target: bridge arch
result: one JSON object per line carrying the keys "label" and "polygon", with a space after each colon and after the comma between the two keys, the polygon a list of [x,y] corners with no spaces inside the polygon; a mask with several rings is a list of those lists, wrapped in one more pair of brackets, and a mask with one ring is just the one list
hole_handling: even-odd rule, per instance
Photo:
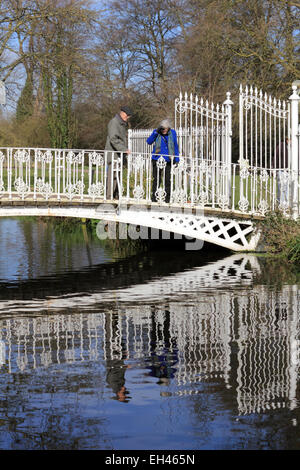
{"label": "bridge arch", "polygon": [[32,216],[55,217],[73,217],[98,220],[110,224],[118,223],[146,227],[150,229],[171,232],[179,236],[183,236],[217,245],[237,252],[250,251],[256,251],[260,237],[260,232],[255,226],[252,219],[236,218],[229,214],[208,213],[201,209],[195,209],[184,207],[171,208],[167,206],[159,206],[136,204],[93,204],[67,203],[42,205],[23,202],[22,206],[13,204],[1,205],[0,216],[5,217]]}

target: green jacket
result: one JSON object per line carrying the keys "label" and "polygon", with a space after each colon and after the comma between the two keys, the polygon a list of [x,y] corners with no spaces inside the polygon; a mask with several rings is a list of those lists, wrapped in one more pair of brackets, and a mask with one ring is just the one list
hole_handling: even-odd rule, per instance
{"label": "green jacket", "polygon": [[114,151],[123,152],[127,151],[128,147],[128,139],[127,134],[128,126],[127,122],[123,121],[119,114],[116,114],[110,121],[108,125],[108,132],[106,141],[105,150],[109,150]]}

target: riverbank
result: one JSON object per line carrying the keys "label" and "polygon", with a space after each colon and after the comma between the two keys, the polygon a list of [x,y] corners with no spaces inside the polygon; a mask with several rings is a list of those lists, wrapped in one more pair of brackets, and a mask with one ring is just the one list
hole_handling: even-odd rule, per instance
{"label": "riverbank", "polygon": [[291,263],[297,266],[300,266],[300,219],[296,220],[285,217],[281,212],[270,213],[259,225],[263,232],[263,238],[262,242],[264,246],[265,251],[270,258],[281,259],[286,262]]}

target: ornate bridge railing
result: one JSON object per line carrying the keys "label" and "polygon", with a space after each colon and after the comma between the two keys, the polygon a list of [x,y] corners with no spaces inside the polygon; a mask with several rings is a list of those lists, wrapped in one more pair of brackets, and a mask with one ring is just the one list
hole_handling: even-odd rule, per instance
{"label": "ornate bridge railing", "polygon": [[[188,174],[192,181],[185,195],[180,191],[182,201],[185,197],[193,203],[250,213],[264,215],[270,210],[280,209],[286,214],[290,213],[296,218],[299,214],[299,160],[300,152],[299,99],[296,81],[292,87],[293,92],[288,100],[279,100],[264,93],[256,87],[240,87],[239,98],[239,146],[238,155],[232,155],[232,108],[234,104],[229,92],[224,103],[215,105],[196,96],[181,93],[175,101],[174,125],[178,138],[179,149],[185,157],[185,164],[188,169]],[[146,138],[151,134],[151,129],[130,130],[129,137],[130,147],[133,151],[147,152]],[[232,165],[232,161],[238,162]]]}
{"label": "ornate bridge railing", "polygon": [[[172,156],[170,175],[166,172],[166,162],[162,157],[152,166],[151,153],[112,154],[106,151],[26,148],[0,148],[0,201],[19,200],[48,201],[59,200],[102,203],[107,200],[107,176],[108,158],[112,158],[113,171],[117,179],[119,191],[115,202],[141,202],[149,204],[154,203],[165,206],[167,194],[167,186],[170,186],[170,206],[186,206],[216,209],[223,211],[264,216],[268,212],[278,208],[288,215],[294,208],[296,194],[296,214],[300,215],[300,178],[299,173],[289,169],[279,170],[250,166],[246,160],[238,164],[230,164],[207,159],[191,160],[181,154],[179,163],[174,163]],[[157,172],[157,186],[153,188],[153,172]]]}

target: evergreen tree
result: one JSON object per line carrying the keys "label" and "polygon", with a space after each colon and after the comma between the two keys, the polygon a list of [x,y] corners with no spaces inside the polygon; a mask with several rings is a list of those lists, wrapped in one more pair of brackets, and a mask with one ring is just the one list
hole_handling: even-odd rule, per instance
{"label": "evergreen tree", "polygon": [[28,75],[27,76],[26,80],[17,104],[16,115],[17,122],[20,123],[26,120],[26,118],[31,117],[33,113],[34,97],[33,91],[34,89],[32,76]]}

